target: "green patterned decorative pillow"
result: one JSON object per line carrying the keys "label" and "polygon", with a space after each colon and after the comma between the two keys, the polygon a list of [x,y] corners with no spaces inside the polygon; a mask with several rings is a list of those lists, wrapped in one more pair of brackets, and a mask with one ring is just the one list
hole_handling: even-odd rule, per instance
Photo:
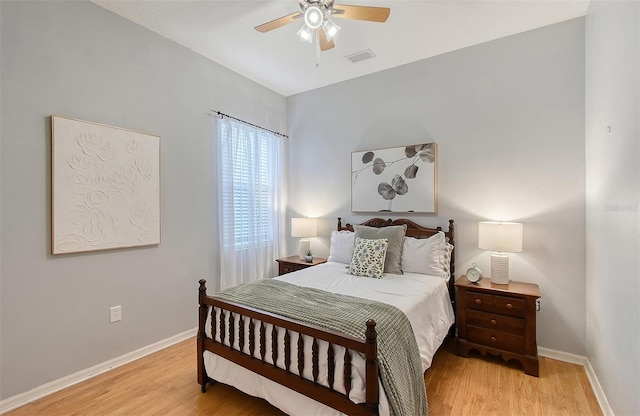
{"label": "green patterned decorative pillow", "polygon": [[355,246],[353,256],[349,268],[349,273],[358,276],[371,277],[381,279],[383,274],[386,254],[389,242],[387,238],[379,239],[366,239],[358,237],[355,240]]}

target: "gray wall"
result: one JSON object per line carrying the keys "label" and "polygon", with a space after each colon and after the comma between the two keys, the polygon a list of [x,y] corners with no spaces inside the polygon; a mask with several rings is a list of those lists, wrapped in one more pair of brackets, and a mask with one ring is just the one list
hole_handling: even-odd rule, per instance
{"label": "gray wall", "polygon": [[[214,222],[216,215],[214,204],[213,118],[206,114],[211,109],[220,110],[282,132],[286,126],[285,98],[137,25],[88,2],[19,2],[1,1],[1,201],[1,376],[0,395],[3,399],[195,327],[197,282],[198,278],[216,279],[218,251]],[[53,113],[155,134],[161,136],[162,242],[160,246],[51,257],[50,253],[50,138],[49,117]],[[109,325],[108,307],[122,304],[123,321]]]}
{"label": "gray wall", "polygon": [[288,187],[289,216],[305,215],[321,217],[320,236],[312,239],[312,246],[320,257],[328,255],[328,235],[335,226],[335,217],[341,216],[350,221],[360,221],[373,215],[353,214],[350,209],[350,152],[434,141],[438,143],[439,214],[435,215],[414,215],[413,220],[426,225],[445,224],[450,217],[457,222],[457,276],[461,275],[474,262],[489,275],[490,254],[477,248],[477,222],[486,219],[519,221],[524,223],[524,252],[511,255],[511,275],[513,279],[538,283],[542,293],[542,311],[538,316],[538,345],[581,355],[586,355],[585,255],[584,32],[584,19],[580,18],[450,53],[287,98],[290,140],[288,170],[297,174],[289,176]]}
{"label": "gray wall", "polygon": [[586,123],[587,197],[586,213],[587,235],[587,342],[588,356],[614,413],[620,415],[640,415],[640,397],[637,392],[640,381],[640,234],[640,170],[638,162],[640,155],[640,2],[592,1],[586,20]]}

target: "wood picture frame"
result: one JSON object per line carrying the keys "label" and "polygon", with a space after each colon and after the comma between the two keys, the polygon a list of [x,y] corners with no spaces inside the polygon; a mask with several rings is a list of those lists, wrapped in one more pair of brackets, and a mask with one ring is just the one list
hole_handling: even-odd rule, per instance
{"label": "wood picture frame", "polygon": [[92,122],[51,115],[51,251],[52,255],[160,244],[160,137]]}
{"label": "wood picture frame", "polygon": [[436,142],[387,148],[352,152],[351,161],[351,207],[353,212],[417,213],[437,213],[437,147]]}

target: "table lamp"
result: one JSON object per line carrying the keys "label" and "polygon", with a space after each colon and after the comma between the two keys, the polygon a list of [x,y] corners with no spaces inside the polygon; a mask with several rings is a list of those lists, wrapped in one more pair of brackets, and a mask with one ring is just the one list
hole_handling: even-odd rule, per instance
{"label": "table lamp", "polygon": [[301,237],[299,244],[299,255],[301,260],[305,259],[307,251],[310,250],[310,241],[308,237],[313,237],[317,235],[317,220],[314,218],[291,218],[291,233],[292,237]]}
{"label": "table lamp", "polygon": [[523,224],[519,223],[505,222],[479,222],[478,247],[481,249],[492,251],[491,258],[491,279],[492,283],[501,284],[509,284],[509,258],[507,253],[522,252],[523,230]]}

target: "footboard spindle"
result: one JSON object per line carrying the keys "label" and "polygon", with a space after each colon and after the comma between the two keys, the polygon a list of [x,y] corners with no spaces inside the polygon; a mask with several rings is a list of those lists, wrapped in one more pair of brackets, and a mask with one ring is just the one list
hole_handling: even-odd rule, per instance
{"label": "footboard spindle", "polygon": [[266,335],[265,337],[266,329],[264,324],[261,320],[260,327],[260,352],[261,360],[265,362],[266,348]]}
{"label": "footboard spindle", "polygon": [[304,343],[304,339],[302,334],[299,334],[298,337],[297,347],[298,349],[298,373],[301,378],[303,377],[303,373],[305,365]]}
{"label": "footboard spindle", "polygon": [[319,373],[319,363],[318,346],[317,339],[315,338],[313,339],[312,348],[312,370],[313,378],[314,382],[317,382],[318,377]]}
{"label": "footboard spindle", "polygon": [[343,374],[345,391],[348,397],[352,387],[351,378],[352,374],[351,363],[351,354],[349,349],[345,349]]}
{"label": "footboard spindle", "polygon": [[220,309],[219,325],[220,327],[220,343],[224,343],[226,335],[225,330],[225,313],[224,309]]}
{"label": "footboard spindle", "polygon": [[284,344],[285,364],[285,369],[288,373],[289,371],[291,359],[290,353],[291,353],[290,337],[288,329],[285,328]]}
{"label": "footboard spindle", "polygon": [[255,328],[254,321],[251,317],[249,323],[249,350],[250,356],[254,357],[255,347]]}
{"label": "footboard spindle", "polygon": [[332,391],[335,377],[335,367],[334,350],[333,345],[329,342],[327,353],[327,362],[328,380],[329,387]]}
{"label": "footboard spindle", "polygon": [[271,336],[272,356],[272,361],[274,366],[278,365],[277,364],[278,354],[278,331],[276,326],[272,326]]}

